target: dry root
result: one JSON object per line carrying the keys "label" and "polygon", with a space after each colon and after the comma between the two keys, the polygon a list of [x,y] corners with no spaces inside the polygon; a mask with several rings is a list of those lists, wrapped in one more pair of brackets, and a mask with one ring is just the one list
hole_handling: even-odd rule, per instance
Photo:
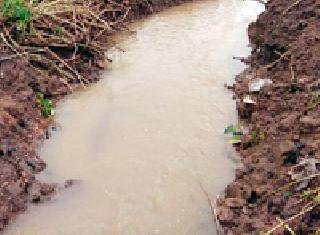
{"label": "dry root", "polygon": [[85,84],[89,83],[83,75],[84,71],[94,67],[102,68],[104,65],[106,45],[107,42],[105,36],[122,27],[124,21],[130,11],[130,7],[123,3],[115,2],[111,0],[104,1],[94,0],[77,0],[73,1],[67,0],[44,0],[37,3],[31,3],[27,6],[31,9],[32,17],[28,22],[22,22],[28,25],[23,33],[19,30],[18,23],[7,17],[0,15],[0,35],[3,45],[7,48],[9,53],[0,59],[1,60],[7,60],[19,57],[26,61],[40,73],[45,76],[58,75],[59,79],[67,85],[69,83],[76,83]]}

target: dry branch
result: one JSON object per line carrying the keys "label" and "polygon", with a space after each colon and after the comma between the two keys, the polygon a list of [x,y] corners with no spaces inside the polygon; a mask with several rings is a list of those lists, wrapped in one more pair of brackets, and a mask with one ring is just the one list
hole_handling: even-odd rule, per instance
{"label": "dry branch", "polygon": [[[84,84],[88,83],[81,73],[84,67],[88,68],[99,65],[101,60],[105,59],[104,53],[106,49],[105,42],[100,37],[111,33],[114,29],[122,26],[123,22],[129,14],[130,8],[120,3],[115,2],[111,0],[104,1],[94,0],[43,0],[36,3],[31,3],[27,6],[31,7],[32,15],[29,32],[23,34],[19,32],[17,24],[8,18],[4,17],[0,17],[0,24],[4,26],[0,31],[0,36],[4,45],[10,49],[12,53],[0,60],[13,59],[19,57],[28,62],[37,61],[39,62],[44,61],[54,70],[58,77],[61,77],[72,83],[77,82]],[[35,48],[45,53],[35,55],[29,48]],[[37,67],[36,70],[43,70],[46,68]]]}

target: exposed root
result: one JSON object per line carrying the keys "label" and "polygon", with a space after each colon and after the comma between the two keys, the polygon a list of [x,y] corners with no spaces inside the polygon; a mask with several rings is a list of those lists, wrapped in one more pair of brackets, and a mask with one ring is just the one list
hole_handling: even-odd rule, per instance
{"label": "exposed root", "polygon": [[[69,83],[79,83],[83,85],[90,83],[81,75],[84,64],[86,68],[95,67],[101,67],[101,61],[105,60],[104,53],[106,49],[106,41],[100,40],[104,35],[109,34],[114,30],[119,28],[128,15],[131,8],[119,3],[112,1],[99,1],[77,0],[73,1],[61,0],[52,1],[50,0],[42,0],[37,3],[33,2],[28,5],[32,13],[32,18],[25,22],[27,28],[23,33],[19,29],[19,22],[12,21],[11,17],[4,17],[0,18],[0,24],[2,28],[0,31],[0,35],[4,43],[14,54],[6,56],[2,61],[19,57],[31,64],[35,60],[38,65],[32,64],[39,70],[45,71],[48,70]],[[37,49],[36,54],[33,49]]]}

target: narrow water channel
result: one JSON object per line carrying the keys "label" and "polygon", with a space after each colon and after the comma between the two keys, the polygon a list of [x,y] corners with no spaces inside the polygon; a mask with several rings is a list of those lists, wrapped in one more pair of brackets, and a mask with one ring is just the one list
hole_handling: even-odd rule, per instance
{"label": "narrow water channel", "polygon": [[245,67],[239,62],[231,58],[235,56],[246,56],[249,52],[246,30],[248,23],[254,20],[262,8],[261,4],[248,0],[216,0],[190,3],[164,11],[132,26],[135,32],[120,39],[115,47],[108,51],[108,56],[113,59],[112,69],[103,74],[104,79],[82,92],[73,95],[61,103],[57,111],[56,120],[61,125],[61,129],[53,133],[52,138],[44,143],[40,153],[48,164],[47,170],[40,174],[39,178],[47,181],[63,183],[67,179],[79,179],[79,183],[58,193],[51,201],[36,206],[32,206],[9,227],[5,234],[14,235],[103,235],[109,234],[136,235],[162,234],[166,235],[203,234],[216,234],[209,205],[203,189],[209,193],[212,198],[221,193],[225,186],[233,178],[236,156],[223,133],[224,127],[236,121],[235,106],[230,93],[223,87],[224,83],[231,84],[236,74]]}

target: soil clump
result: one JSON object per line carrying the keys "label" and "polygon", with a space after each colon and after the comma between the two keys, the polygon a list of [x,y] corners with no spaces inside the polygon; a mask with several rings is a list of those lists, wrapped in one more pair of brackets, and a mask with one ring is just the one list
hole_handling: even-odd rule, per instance
{"label": "soil clump", "polygon": [[316,0],[293,1],[277,0],[271,0],[265,4],[266,8],[256,21],[249,25],[248,31],[252,52],[250,57],[246,61],[250,67],[236,77],[236,81],[232,88],[237,102],[237,109],[240,121],[241,143],[235,146],[240,155],[243,164],[236,172],[235,180],[227,186],[224,198],[218,199],[216,213],[225,234],[289,234],[293,231],[297,234],[316,234],[320,232],[320,131],[320,85],[319,81],[320,73],[320,1]]}

